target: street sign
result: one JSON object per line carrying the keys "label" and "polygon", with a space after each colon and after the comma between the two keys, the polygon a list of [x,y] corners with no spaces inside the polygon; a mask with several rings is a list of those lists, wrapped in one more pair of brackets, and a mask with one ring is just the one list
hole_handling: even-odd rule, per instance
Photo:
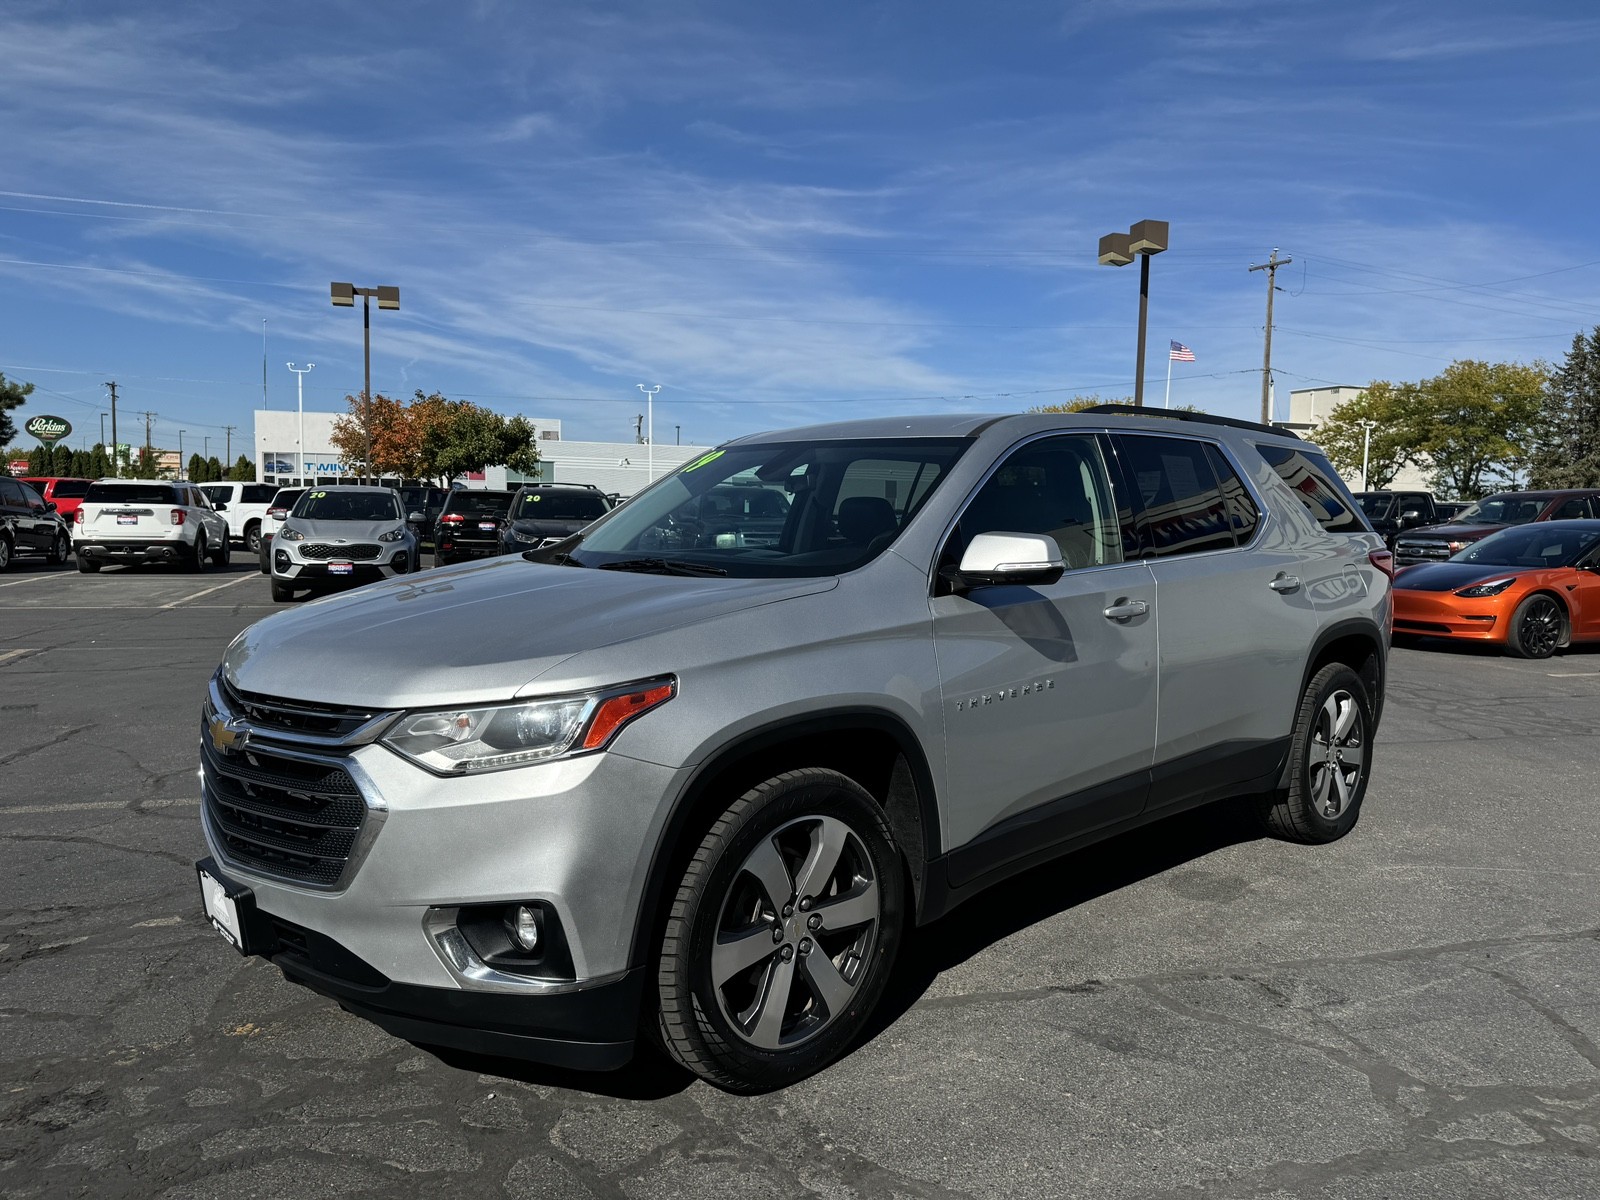
{"label": "street sign", "polygon": [[24,431],[48,446],[70,435],[72,427],[69,422],[59,417],[41,414],[30,418],[24,425]]}

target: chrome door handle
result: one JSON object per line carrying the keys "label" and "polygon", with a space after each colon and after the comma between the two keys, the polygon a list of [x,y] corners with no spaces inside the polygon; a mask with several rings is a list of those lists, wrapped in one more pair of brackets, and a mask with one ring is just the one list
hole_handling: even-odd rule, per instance
{"label": "chrome door handle", "polygon": [[1123,598],[1103,610],[1104,616],[1114,621],[1124,622],[1136,616],[1142,616],[1148,613],[1149,605],[1143,600],[1130,600]]}
{"label": "chrome door handle", "polygon": [[1298,590],[1301,585],[1301,581],[1298,577],[1280,574],[1271,581],[1269,585],[1274,591],[1281,593],[1291,593]]}

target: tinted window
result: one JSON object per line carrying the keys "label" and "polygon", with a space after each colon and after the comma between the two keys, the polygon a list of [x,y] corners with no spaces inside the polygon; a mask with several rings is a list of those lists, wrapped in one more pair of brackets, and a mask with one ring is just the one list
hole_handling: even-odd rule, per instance
{"label": "tinted window", "polygon": [[1552,519],[1578,519],[1587,518],[1593,515],[1590,501],[1580,497],[1568,500],[1561,504],[1553,515]]}
{"label": "tinted window", "polygon": [[469,516],[503,516],[508,513],[513,494],[505,491],[470,491],[463,490],[453,492],[444,507],[444,512],[457,513]]}
{"label": "tinted window", "polygon": [[52,495],[56,498],[77,498],[85,495],[90,485],[90,481],[75,479],[63,479],[57,481],[54,487]]}
{"label": "tinted window", "polygon": [[274,486],[263,484],[245,484],[242,489],[242,500],[246,503],[270,503],[277,490]]}
{"label": "tinted window", "polygon": [[607,510],[603,497],[597,492],[540,489],[522,492],[512,515],[513,520],[593,520],[604,515]]}
{"label": "tinted window", "polygon": [[1098,439],[1091,435],[1066,435],[1031,443],[1015,452],[990,477],[963,512],[944,560],[957,564],[972,538],[982,533],[1001,532],[1044,534],[1054,538],[1069,569],[1120,562],[1124,559],[1117,515]]}
{"label": "tinted window", "polygon": [[1160,556],[1234,547],[1235,541],[1223,495],[1206,452],[1206,443],[1180,438],[1116,434],[1118,452],[1139,505],[1136,521],[1144,552]]}
{"label": "tinted window", "polygon": [[352,521],[379,521],[396,519],[400,516],[396,497],[392,493],[375,491],[345,492],[330,490],[317,490],[308,492],[297,501],[291,515],[296,518],[307,520]]}
{"label": "tinted window", "polygon": [[1242,480],[1219,448],[1207,443],[1207,456],[1221,488],[1227,518],[1238,544],[1245,545],[1253,539],[1259,523],[1259,509]]}
{"label": "tinted window", "polygon": [[91,484],[84,498],[89,502],[134,503],[174,503],[174,489],[168,485],[152,483],[95,482]]}
{"label": "tinted window", "polygon": [[1395,504],[1395,498],[1389,493],[1356,493],[1356,498],[1366,515],[1370,518],[1381,518],[1388,515]]}
{"label": "tinted window", "polygon": [[1575,563],[1600,542],[1600,532],[1591,527],[1551,527],[1544,523],[1531,523],[1509,528],[1490,535],[1454,556],[1453,561],[1495,565],[1530,567],[1555,567]]}
{"label": "tinted window", "polygon": [[1525,493],[1505,493],[1486,497],[1470,505],[1458,518],[1460,523],[1480,525],[1510,525],[1527,523],[1534,521],[1550,501],[1549,495],[1532,495]]}
{"label": "tinted window", "polygon": [[273,508],[291,508],[304,492],[303,487],[293,489],[279,489],[274,492],[271,502]]}
{"label": "tinted window", "polygon": [[1368,531],[1368,527],[1349,493],[1328,461],[1321,453],[1311,449],[1258,445],[1261,454],[1296,494],[1317,523],[1330,532],[1351,533]]}
{"label": "tinted window", "polygon": [[0,501],[11,506],[20,506],[24,504],[21,484],[9,477],[0,477]]}
{"label": "tinted window", "polygon": [[201,491],[210,499],[216,502],[228,503],[231,497],[232,489],[226,485],[211,485],[201,487]]}

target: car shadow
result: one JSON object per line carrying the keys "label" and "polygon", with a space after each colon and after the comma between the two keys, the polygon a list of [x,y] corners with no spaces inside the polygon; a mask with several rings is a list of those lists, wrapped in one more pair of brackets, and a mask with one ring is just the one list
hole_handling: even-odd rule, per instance
{"label": "car shadow", "polygon": [[1575,642],[1559,649],[1549,658],[1542,660],[1521,660],[1517,656],[1508,654],[1501,644],[1446,638],[1437,638],[1420,635],[1410,635],[1414,640],[1396,643],[1396,648],[1466,657],[1493,658],[1506,658],[1512,661],[1558,661],[1563,658],[1588,656],[1600,653],[1600,642]]}
{"label": "car shadow", "polygon": [[[1014,933],[1097,898],[1225,848],[1262,838],[1260,827],[1242,799],[1206,805],[1046,863],[986,891],[935,922],[908,932],[884,993],[871,1019],[843,1055],[845,1059],[878,1037],[914,1007],[940,975]],[[574,1071],[433,1046],[418,1046],[446,1065],[487,1076],[621,1099],[656,1101],[681,1092],[695,1082],[695,1076],[671,1060],[641,1033],[635,1059],[615,1072]]]}

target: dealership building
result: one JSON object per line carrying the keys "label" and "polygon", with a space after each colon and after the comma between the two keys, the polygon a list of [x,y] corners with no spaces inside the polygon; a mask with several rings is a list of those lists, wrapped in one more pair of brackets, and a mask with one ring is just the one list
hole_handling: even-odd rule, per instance
{"label": "dealership building", "polygon": [[[497,465],[461,480],[470,488],[512,488],[523,482],[590,483],[602,491],[627,496],[644,487],[651,479],[652,459],[654,476],[659,477],[706,450],[706,446],[655,444],[633,443],[563,441],[559,419],[529,418],[536,430],[540,461],[535,472],[527,476]],[[258,480],[280,486],[297,486],[301,480],[322,484],[357,481],[357,474],[344,462],[333,444],[333,424],[348,413],[257,410],[254,414],[254,455]],[[304,469],[301,465],[300,428],[304,428]]]}

